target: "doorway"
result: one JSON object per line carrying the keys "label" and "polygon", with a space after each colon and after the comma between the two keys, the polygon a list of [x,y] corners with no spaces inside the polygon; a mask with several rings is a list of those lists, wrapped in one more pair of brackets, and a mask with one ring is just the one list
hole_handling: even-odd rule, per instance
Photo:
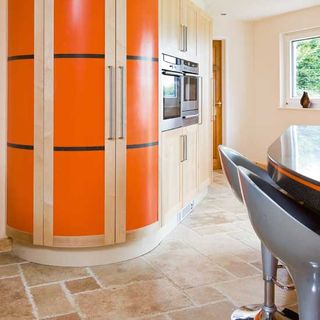
{"label": "doorway", "polygon": [[223,143],[222,142],[223,104],[223,44],[223,40],[213,40],[213,51],[212,49],[213,57],[213,90],[214,94],[213,103],[214,114],[213,119],[213,170],[221,170],[221,164],[218,150],[218,146]]}

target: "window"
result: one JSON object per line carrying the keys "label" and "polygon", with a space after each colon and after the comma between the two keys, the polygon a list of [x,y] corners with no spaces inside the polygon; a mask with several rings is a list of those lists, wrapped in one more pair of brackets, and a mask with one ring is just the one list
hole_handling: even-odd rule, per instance
{"label": "window", "polygon": [[300,100],[304,92],[308,92],[311,102],[311,107],[315,108],[320,106],[320,28],[317,28],[293,33],[285,34],[283,38],[283,72],[283,104],[288,107],[301,107]]}

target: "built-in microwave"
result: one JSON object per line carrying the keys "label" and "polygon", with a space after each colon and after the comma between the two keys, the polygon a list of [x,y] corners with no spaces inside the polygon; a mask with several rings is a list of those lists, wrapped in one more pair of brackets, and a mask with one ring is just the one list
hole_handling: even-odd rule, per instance
{"label": "built-in microwave", "polygon": [[164,131],[196,123],[199,121],[199,93],[200,79],[198,75],[199,69],[198,64],[164,54],[162,56],[162,77],[161,81],[162,85],[162,91],[163,101],[162,105],[163,109],[162,111],[163,117],[161,125],[162,132]]}

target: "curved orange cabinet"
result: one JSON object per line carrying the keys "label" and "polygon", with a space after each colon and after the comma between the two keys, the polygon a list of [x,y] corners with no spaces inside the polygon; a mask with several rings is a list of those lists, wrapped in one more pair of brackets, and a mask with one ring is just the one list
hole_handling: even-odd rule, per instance
{"label": "curved orange cabinet", "polygon": [[[138,3],[133,0],[52,0],[46,2],[35,0],[9,0],[8,12],[8,117],[7,216],[8,234],[17,240],[50,247],[95,247],[124,241],[117,238],[117,229],[132,231],[156,224],[158,218],[158,0],[143,0]],[[123,145],[125,151],[122,158],[118,155],[112,156]],[[115,31],[118,27],[123,33],[120,44]],[[117,175],[121,175],[124,183],[119,187]],[[119,60],[119,51],[125,59]],[[119,134],[122,129],[124,138]]]}

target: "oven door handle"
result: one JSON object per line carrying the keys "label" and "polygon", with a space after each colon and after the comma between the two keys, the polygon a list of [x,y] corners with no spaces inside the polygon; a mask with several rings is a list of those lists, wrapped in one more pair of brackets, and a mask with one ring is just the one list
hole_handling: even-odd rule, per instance
{"label": "oven door handle", "polygon": [[194,118],[199,117],[199,114],[195,114],[193,115],[189,115],[183,116],[183,119],[190,119]]}
{"label": "oven door handle", "polygon": [[163,76],[164,75],[167,75],[181,77],[184,75],[180,73],[178,73],[167,71],[162,71]]}

